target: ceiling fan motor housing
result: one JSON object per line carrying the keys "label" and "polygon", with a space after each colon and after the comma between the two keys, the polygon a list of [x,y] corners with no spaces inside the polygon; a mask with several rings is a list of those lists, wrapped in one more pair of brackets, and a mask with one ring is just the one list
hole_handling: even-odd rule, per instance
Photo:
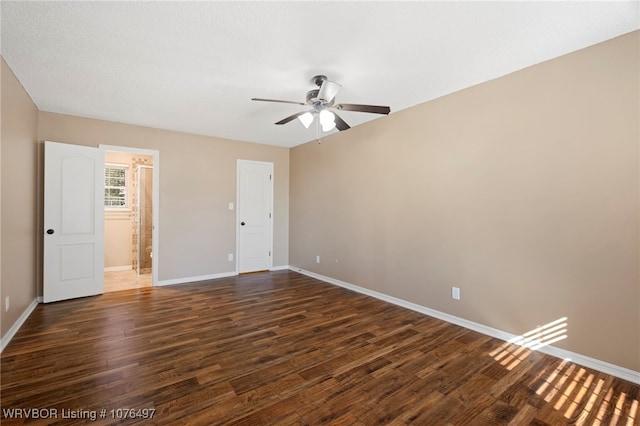
{"label": "ceiling fan motor housing", "polygon": [[306,97],[306,103],[312,105],[321,102],[318,98],[319,89],[315,89],[307,92]]}
{"label": "ceiling fan motor housing", "polygon": [[327,76],[323,75],[317,75],[313,77],[312,76],[311,82],[319,87],[321,87],[324,81],[327,80]]}

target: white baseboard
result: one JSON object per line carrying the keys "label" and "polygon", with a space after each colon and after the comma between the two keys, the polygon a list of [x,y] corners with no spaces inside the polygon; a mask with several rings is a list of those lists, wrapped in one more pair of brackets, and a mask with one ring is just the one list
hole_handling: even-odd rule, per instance
{"label": "white baseboard", "polygon": [[[391,296],[372,290],[296,267],[290,267],[291,270],[317,279],[338,286],[363,294],[448,322],[501,340],[508,341],[517,340],[519,336],[481,324],[435,310]],[[561,359],[567,359],[574,363],[626,380],[633,383],[640,384],[640,372],[625,368],[583,355],[551,346],[545,346],[538,349],[538,351]]]}
{"label": "white baseboard", "polygon": [[269,269],[271,271],[275,271],[288,270],[292,268],[288,265],[282,265],[280,266],[274,266]]}
{"label": "white baseboard", "polygon": [[[174,285],[214,279],[230,277],[239,275],[238,271],[230,271],[232,272],[227,272],[215,274],[199,276],[183,278],[158,281],[155,285],[158,286]],[[292,268],[288,265],[283,265],[270,268],[269,270],[272,271],[288,270]]]}
{"label": "white baseboard", "polygon": [[215,274],[198,276],[158,281],[155,285],[158,286],[165,286],[170,285],[190,283],[195,282],[229,277],[238,275],[238,272],[234,271],[228,272]]}
{"label": "white baseboard", "polygon": [[130,265],[126,265],[122,266],[105,267],[103,272],[113,272],[126,271],[133,270],[132,266]]}
{"label": "white baseboard", "polygon": [[42,297],[38,297],[32,301],[32,302],[24,311],[17,320],[7,332],[0,340],[0,353],[4,350],[14,336],[24,323],[29,316],[37,306],[38,304],[42,302]]}

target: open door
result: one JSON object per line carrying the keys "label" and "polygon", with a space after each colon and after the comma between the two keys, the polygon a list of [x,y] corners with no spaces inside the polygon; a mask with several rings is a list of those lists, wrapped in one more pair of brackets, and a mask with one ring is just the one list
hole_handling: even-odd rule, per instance
{"label": "open door", "polygon": [[99,294],[104,292],[104,152],[97,148],[50,142],[45,142],[44,185],[44,233],[43,298],[45,303]]}

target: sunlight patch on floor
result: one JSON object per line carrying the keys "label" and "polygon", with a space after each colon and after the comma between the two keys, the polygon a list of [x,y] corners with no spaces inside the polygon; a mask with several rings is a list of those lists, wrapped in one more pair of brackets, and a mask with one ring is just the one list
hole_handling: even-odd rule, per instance
{"label": "sunlight patch on floor", "polygon": [[536,380],[543,378],[543,382],[536,391],[547,403],[553,403],[554,409],[563,414],[564,418],[573,420],[571,424],[600,426],[605,425],[624,425],[631,426],[637,424],[639,405],[639,401],[621,391],[616,392],[612,385],[606,385],[605,380],[601,379],[595,380],[596,375],[577,365],[571,363],[570,359],[565,359],[557,365],[553,371],[541,371]]}

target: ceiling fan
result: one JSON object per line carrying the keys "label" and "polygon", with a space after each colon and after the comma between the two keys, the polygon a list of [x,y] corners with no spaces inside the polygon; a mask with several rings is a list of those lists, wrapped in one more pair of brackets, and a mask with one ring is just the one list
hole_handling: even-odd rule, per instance
{"label": "ceiling fan", "polygon": [[251,101],[258,101],[297,104],[303,106],[310,105],[312,109],[294,114],[283,119],[275,123],[277,125],[282,125],[290,122],[298,118],[307,129],[318,115],[318,122],[324,133],[336,128],[340,131],[348,130],[350,126],[332,110],[339,110],[383,114],[388,115],[391,109],[387,106],[335,103],[335,97],[342,86],[323,75],[316,75],[310,81],[319,88],[307,91],[305,102],[301,102],[281,100],[257,98],[252,98]]}

